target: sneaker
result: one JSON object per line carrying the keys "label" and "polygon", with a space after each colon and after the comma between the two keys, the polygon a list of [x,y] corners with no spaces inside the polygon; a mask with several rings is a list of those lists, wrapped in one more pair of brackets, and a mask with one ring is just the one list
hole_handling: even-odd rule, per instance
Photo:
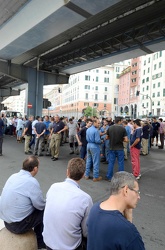
{"label": "sneaker", "polygon": [[70,155],[75,153],[73,152],[75,151],[72,151],[71,150]]}
{"label": "sneaker", "polygon": [[89,180],[90,179],[89,176],[84,176],[85,181],[86,180]]}
{"label": "sneaker", "polygon": [[139,180],[141,178],[141,174],[139,174],[136,178],[135,176],[136,180]]}
{"label": "sneaker", "polygon": [[31,155],[33,153],[29,152],[25,152],[26,155]]}
{"label": "sneaker", "polygon": [[97,178],[93,178],[93,182],[96,182],[102,180],[102,177],[100,176]]}

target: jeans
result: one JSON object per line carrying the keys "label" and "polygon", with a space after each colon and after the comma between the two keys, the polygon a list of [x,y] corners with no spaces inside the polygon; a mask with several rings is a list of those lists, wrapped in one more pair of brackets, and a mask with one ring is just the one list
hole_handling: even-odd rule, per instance
{"label": "jeans", "polygon": [[109,179],[111,179],[113,175],[113,171],[116,158],[117,156],[118,164],[118,171],[124,171],[124,150],[109,150],[108,159],[108,170],[106,176]]}
{"label": "jeans", "polygon": [[44,140],[44,136],[43,135],[38,138],[36,136],[35,140],[34,153],[35,156],[38,152],[38,156],[42,154],[42,145]]}
{"label": "jeans", "polygon": [[85,145],[86,146],[82,145],[80,151],[80,158],[85,159],[87,152],[87,146]]}
{"label": "jeans", "polygon": [[34,134],[32,134],[32,136],[31,140],[29,144],[29,148],[31,149],[31,147],[34,143],[35,146],[35,141],[36,135]]}
{"label": "jeans", "polygon": [[2,154],[2,148],[3,140],[3,136],[0,136],[0,154]]}
{"label": "jeans", "polygon": [[95,147],[94,148],[92,144],[91,146],[89,142],[87,145],[87,154],[86,167],[85,176],[89,177],[90,173],[90,171],[93,165],[93,178],[98,178],[99,176],[100,160],[100,147],[99,145]]}
{"label": "jeans", "polygon": [[34,231],[36,234],[38,245],[44,244],[43,243],[43,238],[42,234],[43,228],[43,214],[44,210],[39,210],[35,209],[34,212],[21,221],[20,222],[16,222],[10,223],[4,222],[6,228],[11,232],[17,234],[22,234],[27,232],[33,228],[34,226]]}

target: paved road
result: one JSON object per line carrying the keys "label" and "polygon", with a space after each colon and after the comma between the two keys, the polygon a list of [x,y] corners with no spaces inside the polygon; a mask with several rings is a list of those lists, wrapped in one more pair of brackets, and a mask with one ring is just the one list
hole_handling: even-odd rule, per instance
{"label": "paved road", "polygon": [[[165,150],[160,150],[153,146],[149,155],[147,156],[141,156],[141,169],[142,177],[139,182],[141,194],[141,199],[137,207],[134,211],[134,223],[140,232],[146,245],[146,250],[165,250],[165,194]],[[40,167],[38,175],[36,177],[39,181],[44,194],[45,195],[51,184],[55,182],[59,182],[64,180],[66,175],[66,168],[68,160],[74,157],[69,155],[69,145],[66,144],[60,148],[61,150],[60,156],[58,161],[54,162],[48,156],[40,157]],[[26,156],[25,156],[23,148],[24,144],[18,144],[14,137],[5,136],[3,147],[3,155],[0,159],[0,193],[8,177],[12,174],[20,170],[22,163]],[[81,188],[85,191],[90,194],[94,202],[99,200],[103,200],[109,196],[110,183],[103,181],[94,183],[91,179],[87,181],[83,179],[80,184]],[[102,163],[100,173],[104,177],[108,166]],[[125,163],[125,170],[131,172],[130,158]],[[117,171],[117,166],[115,166],[115,171]]]}

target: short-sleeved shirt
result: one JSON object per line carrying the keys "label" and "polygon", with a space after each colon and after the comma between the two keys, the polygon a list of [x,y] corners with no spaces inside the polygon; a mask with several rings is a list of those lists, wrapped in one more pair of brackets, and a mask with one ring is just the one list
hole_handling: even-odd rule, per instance
{"label": "short-sleeved shirt", "polygon": [[26,135],[30,136],[29,135],[31,136],[32,134],[32,122],[29,120],[28,120],[25,126],[25,128],[28,128],[25,134]]}
{"label": "short-sleeved shirt", "polygon": [[136,129],[133,134],[131,138],[131,146],[138,137],[140,140],[134,147],[138,149],[142,148],[141,147],[141,143],[142,133],[142,128],[140,127]]}
{"label": "short-sleeved shirt", "polygon": [[158,122],[154,122],[152,123],[153,131],[154,132],[158,132],[159,126],[160,128],[160,123]]}
{"label": "short-sleeved shirt", "polygon": [[52,128],[53,126],[53,133],[56,133],[63,129],[65,126],[65,124],[61,121],[57,122],[54,122]]}
{"label": "short-sleeved shirt", "polygon": [[148,125],[144,125],[142,129],[143,133],[142,138],[147,139],[149,138],[150,131],[150,127]]}
{"label": "short-sleeved shirt", "polygon": [[34,126],[34,127],[36,130],[37,134],[41,134],[45,129],[46,131],[46,125],[42,122],[37,122]]}
{"label": "short-sleeved shirt", "polygon": [[88,231],[87,250],[118,250],[116,249],[124,250],[145,250],[145,247],[142,238],[133,223],[129,222],[123,215],[120,211],[116,210],[104,210],[100,208],[100,202],[97,202],[92,208],[89,215],[87,223]]}
{"label": "short-sleeved shirt", "polygon": [[127,137],[127,134],[125,128],[120,125],[115,124],[115,125],[110,126],[107,131],[107,135],[109,136],[110,144],[110,150],[123,150],[124,146],[123,148],[123,143],[124,137]]}
{"label": "short-sleeved shirt", "polygon": [[67,127],[69,128],[69,135],[76,135],[77,133],[78,128],[79,128],[77,123],[75,122],[71,123],[67,123]]}
{"label": "short-sleeved shirt", "polygon": [[82,146],[86,146],[88,142],[87,143],[86,136],[86,132],[88,128],[86,126],[84,127],[80,130],[79,134],[81,137]]}

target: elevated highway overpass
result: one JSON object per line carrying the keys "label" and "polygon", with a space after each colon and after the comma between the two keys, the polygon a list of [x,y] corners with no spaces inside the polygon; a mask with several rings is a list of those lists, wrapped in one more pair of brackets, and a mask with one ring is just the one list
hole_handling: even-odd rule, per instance
{"label": "elevated highway overpass", "polygon": [[43,85],[68,83],[69,74],[72,74],[89,69],[98,67],[131,58],[165,49],[165,23],[164,0],[101,0],[95,0],[91,1],[87,0],[47,0],[32,0],[34,1],[24,0],[20,1],[14,0],[1,0],[0,23],[0,96],[12,95],[13,88],[23,83],[28,83],[27,97],[27,101],[33,104],[34,110],[32,110],[34,114],[40,114],[42,103]]}

